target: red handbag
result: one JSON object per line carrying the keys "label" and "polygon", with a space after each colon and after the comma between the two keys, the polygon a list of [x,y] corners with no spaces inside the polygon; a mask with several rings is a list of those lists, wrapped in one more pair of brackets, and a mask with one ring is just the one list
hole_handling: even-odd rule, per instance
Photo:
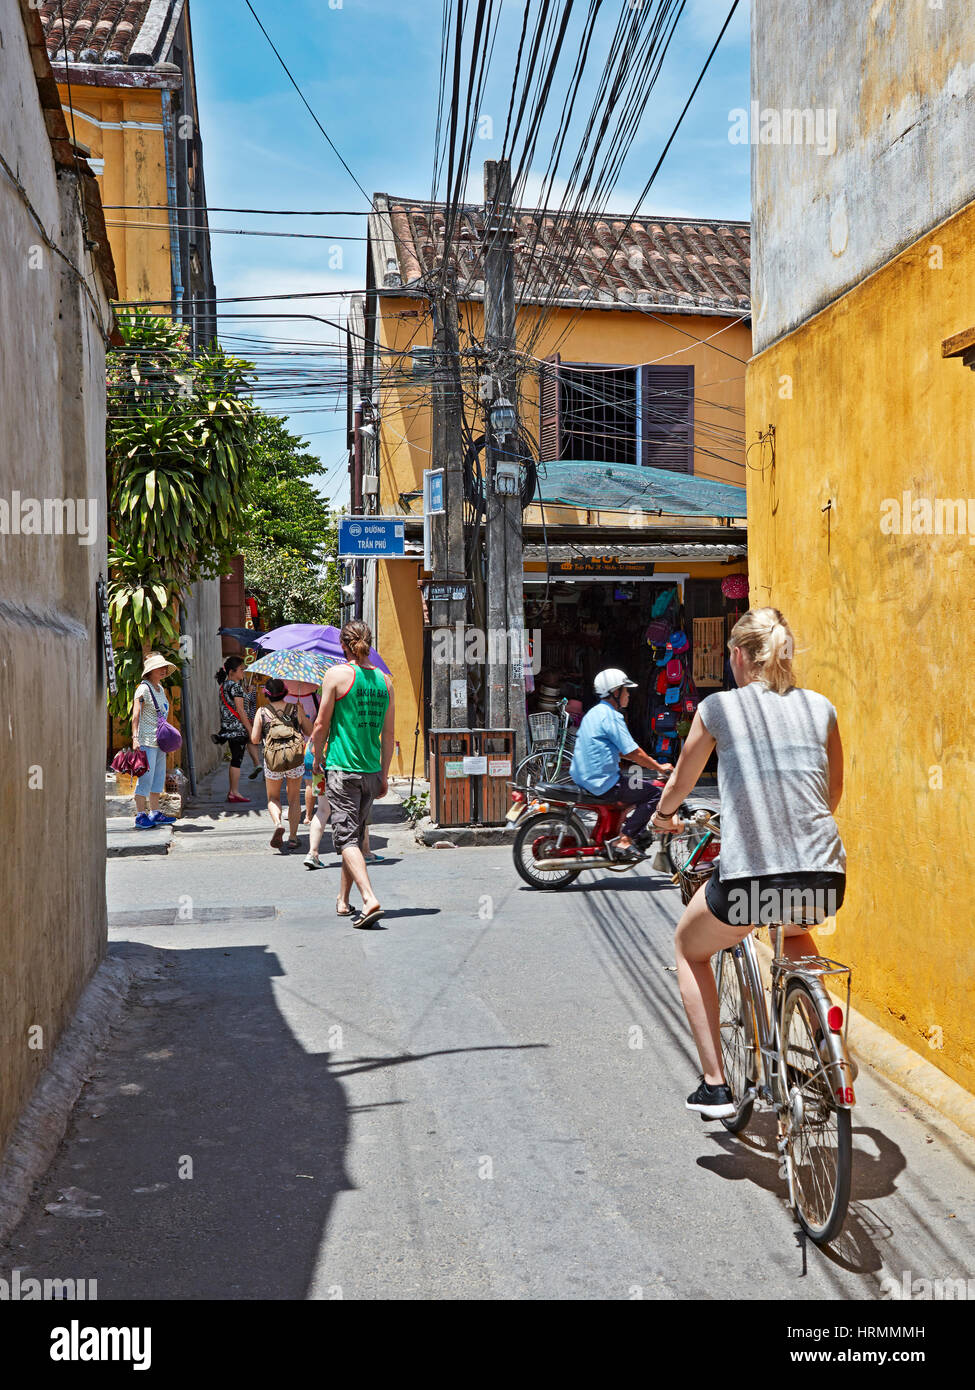
{"label": "red handbag", "polygon": [[137,749],[127,748],[120,751],[113,760],[111,766],[115,772],[139,778],[148,770],[148,756],[142,747]]}

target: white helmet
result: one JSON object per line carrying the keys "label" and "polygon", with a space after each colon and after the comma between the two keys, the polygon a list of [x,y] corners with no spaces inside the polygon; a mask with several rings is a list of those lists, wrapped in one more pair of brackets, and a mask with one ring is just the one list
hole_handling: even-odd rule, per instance
{"label": "white helmet", "polygon": [[599,673],[594,680],[594,690],[601,699],[622,687],[637,688],[637,683],[630,680],[624,671],[618,668],[607,668]]}

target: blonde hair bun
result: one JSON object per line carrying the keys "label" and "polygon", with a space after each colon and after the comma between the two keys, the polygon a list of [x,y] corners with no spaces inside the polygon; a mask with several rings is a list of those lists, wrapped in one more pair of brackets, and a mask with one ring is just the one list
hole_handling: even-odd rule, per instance
{"label": "blonde hair bun", "polygon": [[753,678],[776,693],[785,693],[795,686],[792,664],[795,650],[795,643],[792,631],[780,610],[769,607],[749,610],[735,624],[728,641],[729,650],[737,648],[742,652]]}

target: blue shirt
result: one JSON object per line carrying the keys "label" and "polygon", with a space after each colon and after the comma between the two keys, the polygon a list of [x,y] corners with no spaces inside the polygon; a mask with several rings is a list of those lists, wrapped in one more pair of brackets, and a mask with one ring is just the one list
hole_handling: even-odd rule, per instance
{"label": "blue shirt", "polygon": [[594,795],[601,795],[609,791],[620,779],[619,757],[635,751],[639,746],[633,739],[625,723],[622,713],[604,698],[586,714],[581,723],[570,768],[571,777],[576,784]]}

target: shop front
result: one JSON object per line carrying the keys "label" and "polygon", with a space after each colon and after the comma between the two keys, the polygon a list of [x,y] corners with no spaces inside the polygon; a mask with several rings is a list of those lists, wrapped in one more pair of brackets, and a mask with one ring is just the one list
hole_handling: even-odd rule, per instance
{"label": "shop front", "polygon": [[528,546],[525,551],[525,627],[531,641],[532,675],[528,697],[529,713],[553,709],[560,699],[568,698],[570,715],[577,721],[595,702],[593,679],[605,667],[620,667],[640,686],[632,695],[627,721],[635,739],[661,761],[672,762],[678,754],[700,698],[726,685],[725,645],[730,628],[747,605],[747,598],[734,598],[735,593],[746,594],[744,546],[634,546],[582,553],[580,546]]}

